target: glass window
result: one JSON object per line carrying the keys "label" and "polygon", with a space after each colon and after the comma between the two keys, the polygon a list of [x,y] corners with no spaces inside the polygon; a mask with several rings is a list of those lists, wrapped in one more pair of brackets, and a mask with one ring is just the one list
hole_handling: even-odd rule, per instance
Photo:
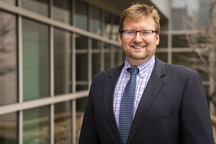
{"label": "glass window", "polygon": [[81,84],[77,84],[76,89],[76,91],[79,91],[88,90],[88,85],[86,81],[85,83]]}
{"label": "glass window", "polygon": [[76,91],[87,90],[88,88],[88,51],[87,53],[88,45],[88,38],[80,35],[76,35],[76,49],[79,50],[87,50],[85,51],[77,52],[76,57]]}
{"label": "glass window", "polygon": [[87,53],[85,54],[76,54],[76,78],[78,88],[77,86],[76,90],[78,91],[83,90],[87,90],[88,88],[88,55]]}
{"label": "glass window", "polygon": [[96,34],[100,34],[101,28],[101,24],[100,26],[101,20],[101,14],[100,16],[101,12],[100,9],[94,6],[92,6],[91,12],[92,10],[91,17],[91,32]]}
{"label": "glass window", "polygon": [[0,0],[1,1],[14,5],[16,5],[16,0]]}
{"label": "glass window", "polygon": [[54,31],[54,83],[55,91],[54,89],[55,95],[61,94],[65,94],[73,92],[72,91],[72,68],[72,58],[71,37],[71,33],[66,31],[55,28]]}
{"label": "glass window", "polygon": [[92,49],[100,49],[101,47],[101,42],[97,40],[93,39],[92,40]]}
{"label": "glass window", "polygon": [[175,48],[189,48],[188,40],[187,40],[185,35],[173,35],[172,38],[172,47]]}
{"label": "glass window", "polygon": [[120,64],[120,58],[119,60],[120,54],[120,48],[119,47],[115,47],[114,50],[114,66],[119,66]]}
{"label": "glass window", "polygon": [[196,53],[192,52],[181,52],[177,53],[172,53],[172,60],[173,62],[171,63],[176,64],[183,65],[187,67],[191,68],[198,71],[200,75],[202,80],[204,81],[208,81],[209,79],[209,78],[206,72],[204,70],[203,72],[203,67],[204,67],[200,61]]}
{"label": "glass window", "polygon": [[210,21],[209,20],[209,12],[210,6],[208,2],[207,1],[197,0],[186,0],[182,1],[176,0],[172,0],[172,29],[175,30],[191,30],[195,29],[200,26],[207,27]]}
{"label": "glass window", "polygon": [[54,19],[67,24],[71,24],[72,17],[71,12],[72,10],[71,9],[72,3],[71,5],[71,0],[53,0],[53,17]]}
{"label": "glass window", "polygon": [[88,79],[88,54],[76,54],[76,80],[79,81],[87,81]]}
{"label": "glass window", "polygon": [[126,56],[123,50],[122,51],[122,58],[123,64],[125,62]]}
{"label": "glass window", "polygon": [[104,65],[105,67],[104,68],[105,70],[109,68],[111,68],[111,53],[110,52],[106,52],[105,55],[104,59],[105,59]]}
{"label": "glass window", "polygon": [[88,49],[88,38],[77,34],[76,37],[76,49]]}
{"label": "glass window", "polygon": [[114,16],[113,30],[112,36],[112,40],[118,41],[118,34],[119,24],[120,18],[118,16]]}
{"label": "glass window", "polygon": [[10,113],[8,114],[0,115],[0,127],[1,125],[0,132],[0,143],[3,144],[14,144],[18,143],[18,139],[17,135],[18,136],[17,132],[18,130],[17,117],[17,113]]}
{"label": "glass window", "polygon": [[49,3],[49,0],[21,0],[22,3],[21,4],[22,8],[26,9],[30,11],[34,12],[47,17],[49,16],[49,5],[48,7]]}
{"label": "glass window", "polygon": [[168,25],[168,20],[164,21],[160,21],[160,31],[168,31],[168,27],[169,23]]}
{"label": "glass window", "polygon": [[183,8],[178,8],[180,9],[176,8],[173,8],[172,11],[172,30],[184,30],[183,26],[182,15],[182,14],[184,10]]}
{"label": "glass window", "polygon": [[92,53],[92,78],[98,73],[101,71],[101,57],[100,53]]}
{"label": "glass window", "polygon": [[0,105],[3,105],[17,102],[18,93],[17,88],[17,61],[17,35],[16,16],[0,11]]}
{"label": "glass window", "polygon": [[163,52],[157,52],[156,51],[155,56],[162,61],[167,62],[168,62],[168,56],[166,52],[161,53]]}
{"label": "glass window", "polygon": [[50,68],[49,60],[50,62],[49,51],[49,28],[47,25],[40,23],[24,18],[23,19],[22,23],[23,35],[23,97],[24,101],[27,100],[35,99],[40,98],[47,97],[50,95],[49,91],[50,83],[49,66]]}
{"label": "glass window", "polygon": [[76,4],[75,9],[76,7],[75,14],[75,26],[79,28],[87,31],[88,29],[88,5],[87,3],[80,0],[76,0],[75,2]]}
{"label": "glass window", "polygon": [[158,44],[157,48],[168,48],[168,36],[166,35],[159,35],[160,39],[159,46]]}
{"label": "glass window", "polygon": [[104,70],[105,70],[111,67],[111,46],[112,45],[108,44],[105,43],[104,47],[105,51],[104,56]]}
{"label": "glass window", "polygon": [[79,99],[76,100],[76,143],[78,143],[78,139],[79,137],[82,124],[84,113],[86,107],[87,101],[87,97]]}
{"label": "glass window", "polygon": [[55,109],[55,118],[54,137],[55,138],[54,143],[57,144],[71,144],[72,142],[72,118],[71,114],[72,110],[71,102],[69,101],[66,102],[58,103],[54,105]]}
{"label": "glass window", "polygon": [[49,106],[44,106],[42,107],[25,110],[23,112],[23,144],[49,144],[50,142],[50,117]]}
{"label": "glass window", "polygon": [[92,54],[92,78],[98,73],[101,71],[101,55],[100,50],[101,46],[101,42],[96,40],[92,39],[92,47],[93,51],[95,49],[97,49],[97,51],[93,53]]}
{"label": "glass window", "polygon": [[106,50],[110,50],[111,49],[111,45],[107,43],[104,44],[104,49]]}
{"label": "glass window", "polygon": [[111,17],[112,15],[108,12],[104,11],[104,29],[103,34],[105,38],[111,39],[111,34],[112,24]]}

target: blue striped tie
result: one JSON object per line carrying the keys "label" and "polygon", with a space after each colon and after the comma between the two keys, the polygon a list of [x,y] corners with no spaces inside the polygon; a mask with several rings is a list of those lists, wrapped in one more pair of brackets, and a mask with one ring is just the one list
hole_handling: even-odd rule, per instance
{"label": "blue striped tie", "polygon": [[120,135],[122,139],[123,144],[126,144],[130,130],[132,123],[133,119],[133,115],[134,99],[135,92],[136,86],[136,76],[138,72],[138,68],[136,67],[132,67],[127,69],[130,73],[130,79],[127,84],[125,88],[121,102],[120,108],[119,123],[119,129]]}

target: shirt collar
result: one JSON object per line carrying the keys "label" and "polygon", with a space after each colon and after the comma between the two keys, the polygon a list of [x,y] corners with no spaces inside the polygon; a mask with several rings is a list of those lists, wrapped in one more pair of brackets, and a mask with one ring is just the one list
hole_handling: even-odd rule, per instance
{"label": "shirt collar", "polygon": [[[155,63],[155,57],[153,54],[153,57],[147,61],[136,67],[139,69],[139,73],[140,77],[143,77],[146,72],[153,67],[154,67]],[[127,57],[125,61],[124,72],[126,72],[128,74],[130,73],[126,70],[131,67],[132,67],[130,63],[128,62]]]}

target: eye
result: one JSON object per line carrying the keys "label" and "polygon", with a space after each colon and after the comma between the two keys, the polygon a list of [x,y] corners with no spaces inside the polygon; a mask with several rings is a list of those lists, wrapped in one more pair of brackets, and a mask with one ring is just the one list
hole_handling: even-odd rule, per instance
{"label": "eye", "polygon": [[134,33],[134,31],[133,30],[124,31],[127,33],[125,34],[128,34],[133,35]]}
{"label": "eye", "polygon": [[142,31],[142,35],[147,35],[151,34],[151,31]]}

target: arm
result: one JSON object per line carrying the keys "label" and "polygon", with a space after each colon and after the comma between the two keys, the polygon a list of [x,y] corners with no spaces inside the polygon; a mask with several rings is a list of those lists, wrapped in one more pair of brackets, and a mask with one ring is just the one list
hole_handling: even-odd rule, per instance
{"label": "arm", "polygon": [[88,98],[88,99],[85,112],[82,126],[79,140],[79,144],[100,144],[100,143],[96,130],[94,118],[94,114],[93,99],[94,88],[93,87],[93,83],[92,83],[90,91]]}
{"label": "arm", "polygon": [[202,82],[198,73],[193,71],[189,76],[186,84],[182,101],[181,108],[180,119],[181,117],[181,126],[182,138],[183,144],[214,144],[214,141],[212,131],[212,127],[210,119],[209,111],[206,97]]}

